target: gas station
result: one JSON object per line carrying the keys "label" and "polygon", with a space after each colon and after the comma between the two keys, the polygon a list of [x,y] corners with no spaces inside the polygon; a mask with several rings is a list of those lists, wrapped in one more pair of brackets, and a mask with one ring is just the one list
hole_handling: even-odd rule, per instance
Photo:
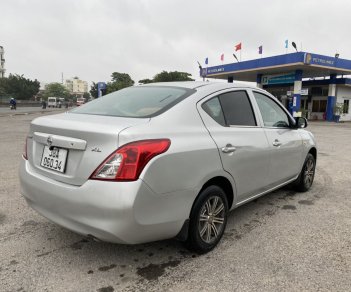
{"label": "gas station", "polygon": [[[230,83],[237,81],[256,82],[258,87],[265,89],[279,99],[282,104],[295,116],[304,116],[312,120],[323,120],[332,121],[336,119],[339,114],[340,121],[351,121],[351,111],[349,107],[349,102],[351,98],[351,78],[346,77],[351,74],[351,60],[341,59],[337,53],[334,57],[305,52],[297,52],[287,54],[209,67],[202,69],[201,76],[205,78],[225,79]],[[342,112],[338,111],[341,105]]]}

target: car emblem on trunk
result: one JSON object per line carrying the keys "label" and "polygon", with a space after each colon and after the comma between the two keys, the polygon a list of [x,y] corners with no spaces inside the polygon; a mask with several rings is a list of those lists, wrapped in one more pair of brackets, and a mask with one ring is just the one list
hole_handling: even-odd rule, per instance
{"label": "car emblem on trunk", "polygon": [[50,135],[47,139],[47,145],[50,147],[52,145],[53,141],[52,135],[51,137]]}
{"label": "car emblem on trunk", "polygon": [[94,147],[90,150],[93,152],[101,152],[101,149],[98,147]]}

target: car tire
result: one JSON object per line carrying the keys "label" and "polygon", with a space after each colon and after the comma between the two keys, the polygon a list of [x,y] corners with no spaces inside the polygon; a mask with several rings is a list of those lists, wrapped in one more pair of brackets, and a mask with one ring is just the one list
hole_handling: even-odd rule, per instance
{"label": "car tire", "polygon": [[315,173],[316,161],[314,157],[311,153],[308,153],[305,160],[304,164],[300,173],[299,176],[295,182],[295,188],[297,191],[304,192],[308,191],[311,187],[313,183]]}
{"label": "car tire", "polygon": [[194,204],[191,212],[189,226],[189,232],[186,244],[188,248],[200,254],[208,252],[214,248],[218,243],[223,235],[227,223],[228,203],[225,192],[219,187],[215,185],[212,185],[201,191]]}

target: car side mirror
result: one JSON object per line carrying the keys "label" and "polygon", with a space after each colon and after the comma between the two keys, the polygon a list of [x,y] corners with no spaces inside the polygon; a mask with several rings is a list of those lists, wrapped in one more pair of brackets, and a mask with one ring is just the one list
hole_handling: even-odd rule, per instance
{"label": "car side mirror", "polygon": [[295,123],[295,128],[306,128],[308,125],[307,119],[303,117],[295,117],[296,125]]}

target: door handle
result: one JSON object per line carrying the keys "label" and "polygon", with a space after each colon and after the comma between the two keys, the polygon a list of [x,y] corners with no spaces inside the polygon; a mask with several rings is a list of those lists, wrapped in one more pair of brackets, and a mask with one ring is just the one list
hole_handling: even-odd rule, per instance
{"label": "door handle", "polygon": [[274,145],[272,146],[278,147],[282,145],[282,143],[277,139],[275,139],[272,144]]}
{"label": "door handle", "polygon": [[225,145],[227,146],[221,148],[221,151],[224,153],[231,153],[235,151],[236,149],[235,147],[230,144]]}

